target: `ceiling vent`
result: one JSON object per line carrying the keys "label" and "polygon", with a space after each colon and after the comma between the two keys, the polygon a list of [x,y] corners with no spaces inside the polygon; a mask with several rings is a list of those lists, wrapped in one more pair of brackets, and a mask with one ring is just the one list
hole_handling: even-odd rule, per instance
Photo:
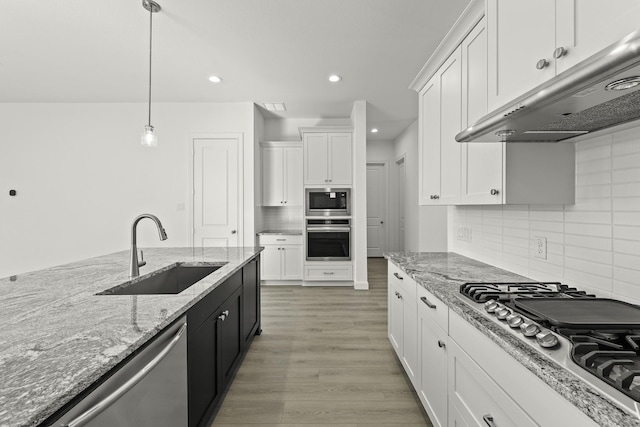
{"label": "ceiling vent", "polygon": [[280,112],[284,112],[286,111],[286,107],[284,103],[282,102],[262,102],[261,104],[265,109],[269,111]]}

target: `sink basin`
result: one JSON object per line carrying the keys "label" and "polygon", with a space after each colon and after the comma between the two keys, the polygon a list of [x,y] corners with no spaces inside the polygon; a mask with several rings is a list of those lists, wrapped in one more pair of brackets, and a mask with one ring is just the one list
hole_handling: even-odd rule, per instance
{"label": "sink basin", "polygon": [[162,272],[145,278],[129,281],[101,292],[95,295],[133,295],[156,294],[178,294],[200,280],[219,269],[222,266],[191,266],[189,267],[178,265]]}

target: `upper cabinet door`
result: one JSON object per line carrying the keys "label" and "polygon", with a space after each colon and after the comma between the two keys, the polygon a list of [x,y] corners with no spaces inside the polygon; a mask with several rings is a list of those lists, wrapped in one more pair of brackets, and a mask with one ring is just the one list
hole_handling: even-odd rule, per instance
{"label": "upper cabinet door", "polygon": [[[503,143],[465,143],[460,145],[462,149],[461,182],[461,203],[466,204],[498,204],[502,202],[503,152]],[[462,53],[462,91],[463,95],[462,110],[462,118],[463,128],[473,125],[478,119],[487,113],[488,78],[487,69],[487,37],[486,22],[484,17],[463,41],[461,45]]]}
{"label": "upper cabinet door", "polygon": [[352,185],[352,154],[351,133],[328,133],[328,145],[329,149],[328,156],[328,163],[329,169],[328,182],[331,186],[342,185]]}
{"label": "upper cabinet door", "polygon": [[[487,0],[488,51],[489,81],[489,94],[488,103],[489,111],[499,108],[531,89],[542,83],[555,75],[553,56],[556,33],[555,0]],[[570,3],[574,3],[567,0],[561,0]]]}
{"label": "upper cabinet door", "polygon": [[429,205],[438,204],[436,196],[440,194],[440,94],[440,85],[439,76],[436,75],[428,81],[424,88],[420,91],[419,98],[419,190],[419,204],[424,205]]}
{"label": "upper cabinet door", "polygon": [[462,127],[461,117],[462,109],[462,83],[461,50],[459,46],[443,65],[440,72],[441,100],[440,98],[441,120],[440,156],[441,165],[440,170],[440,192],[438,201],[442,204],[449,205],[458,203],[460,198],[460,174],[461,144],[456,141],[455,137]]}
{"label": "upper cabinet door", "polygon": [[560,73],[624,37],[628,34],[640,28],[640,1],[636,0],[580,0],[578,1],[560,1],[556,3],[557,24],[556,48],[564,48],[566,53],[557,60],[556,71]]}
{"label": "upper cabinet door", "polygon": [[303,187],[302,183],[303,179],[303,152],[302,147],[283,148],[284,156],[284,199],[286,206],[303,206]]}
{"label": "upper cabinet door", "polygon": [[264,206],[282,206],[285,199],[283,192],[284,174],[283,152],[281,148],[267,147],[262,147],[262,201]]}
{"label": "upper cabinet door", "polygon": [[326,185],[328,182],[328,161],[327,157],[328,149],[328,135],[325,133],[304,133],[304,184],[311,184]]}

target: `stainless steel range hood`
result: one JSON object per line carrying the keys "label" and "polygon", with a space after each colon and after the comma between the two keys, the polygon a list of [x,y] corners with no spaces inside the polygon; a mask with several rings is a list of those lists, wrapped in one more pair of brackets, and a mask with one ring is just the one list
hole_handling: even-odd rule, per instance
{"label": "stainless steel range hood", "polygon": [[[479,121],[456,136],[457,142],[557,142],[624,123],[640,119],[640,29],[621,40],[532,90],[503,107],[483,117]],[[618,87],[612,88],[614,83],[618,83]]]}

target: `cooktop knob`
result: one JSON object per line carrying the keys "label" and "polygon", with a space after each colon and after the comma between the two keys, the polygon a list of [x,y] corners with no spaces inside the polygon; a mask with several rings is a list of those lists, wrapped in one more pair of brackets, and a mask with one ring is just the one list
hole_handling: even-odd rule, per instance
{"label": "cooktop knob", "polygon": [[488,300],[484,305],[486,311],[490,313],[492,313],[496,311],[496,309],[500,307],[500,304],[494,300]]}
{"label": "cooktop knob", "polygon": [[536,334],[536,339],[539,345],[545,348],[551,348],[556,346],[559,342],[557,338],[550,330],[544,330]]}
{"label": "cooktop knob", "polygon": [[512,314],[506,317],[506,319],[508,324],[511,328],[519,328],[522,323],[523,323],[524,319],[520,315],[516,314]]}
{"label": "cooktop knob", "polygon": [[539,331],[540,333],[540,328],[536,324],[526,320],[520,325],[521,332],[522,332],[524,336],[531,337],[535,336]]}
{"label": "cooktop knob", "polygon": [[508,316],[512,314],[511,310],[505,307],[502,307],[495,311],[496,317],[500,320],[505,320],[507,317]]}

